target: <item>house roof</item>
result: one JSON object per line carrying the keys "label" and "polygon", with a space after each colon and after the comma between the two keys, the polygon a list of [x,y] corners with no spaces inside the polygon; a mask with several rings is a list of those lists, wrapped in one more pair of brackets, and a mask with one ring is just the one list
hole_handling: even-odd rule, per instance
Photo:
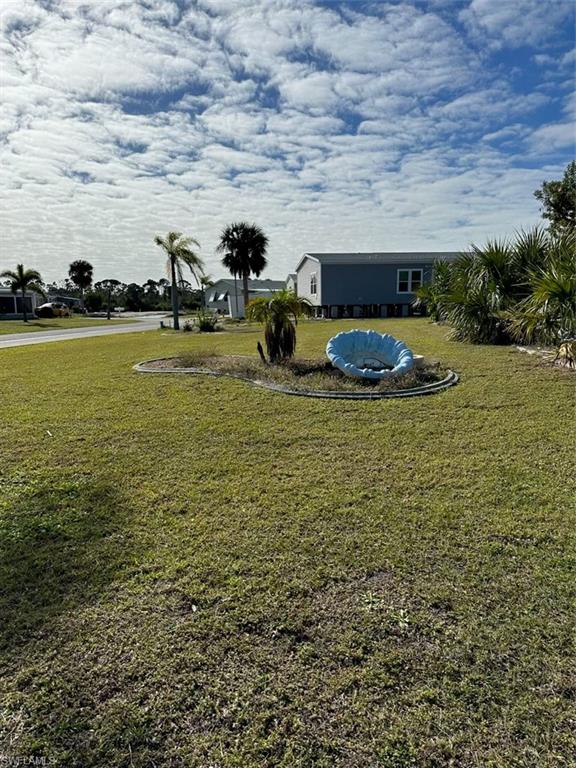
{"label": "house roof", "polygon": [[392,264],[402,262],[427,263],[433,260],[438,259],[450,261],[455,259],[459,254],[458,252],[440,252],[429,251],[425,252],[340,252],[318,253],[305,253],[300,260],[296,268],[297,272],[308,257],[322,264],[358,264],[387,263]]}
{"label": "house roof", "polygon": [[[16,294],[15,294],[9,286],[0,286],[0,294],[4,296],[14,296],[21,297],[21,292],[19,289]],[[33,294],[37,295],[41,295],[34,291],[27,289],[25,295],[29,297]]]}
{"label": "house roof", "polygon": [[[248,290],[252,291],[261,290],[277,290],[284,287],[287,284],[282,280],[248,280]],[[215,280],[213,284],[209,288],[224,285],[228,288],[229,287],[234,288],[234,277],[222,277],[218,280]],[[242,287],[242,279],[240,276],[236,282],[240,290]]]}
{"label": "house roof", "polygon": [[[250,292],[280,290],[285,288],[285,281],[268,279],[264,280],[255,279],[253,280],[248,280],[248,288]],[[222,290],[234,291],[235,282],[233,278],[223,278],[214,282],[214,284],[206,289],[212,291],[222,292]],[[236,282],[239,294],[242,294],[242,279],[238,278]]]}

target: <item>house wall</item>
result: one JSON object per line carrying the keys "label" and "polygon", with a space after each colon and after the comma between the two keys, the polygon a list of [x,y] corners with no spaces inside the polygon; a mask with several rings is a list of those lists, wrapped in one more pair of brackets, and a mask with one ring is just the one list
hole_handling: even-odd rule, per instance
{"label": "house wall", "polygon": [[[414,293],[397,293],[397,271],[404,269],[423,269],[423,282],[429,281],[432,273],[432,262],[423,264],[411,261],[392,264],[322,264],[322,280],[321,301],[310,298],[314,304],[335,305],[355,304],[359,305],[378,304],[409,304],[414,297]],[[299,289],[300,287],[300,272],[299,274]]]}
{"label": "house wall", "polygon": [[[245,315],[245,309],[243,292],[239,291],[236,298],[231,291],[229,294],[228,301],[228,306],[226,311],[229,316],[233,318],[243,318]],[[275,291],[258,290],[256,291],[249,291],[248,297],[249,302],[255,299],[260,298],[268,299],[273,297]]]}
{"label": "house wall", "polygon": [[[236,301],[234,281],[233,279],[221,279],[215,283],[206,290],[206,307],[213,311],[218,311],[222,314],[234,317],[241,317],[244,313],[243,290],[243,284],[241,279],[237,279],[237,299]],[[261,281],[251,281],[249,289],[249,299],[253,299],[259,296],[269,298],[277,291],[286,286],[280,281],[263,280]],[[228,293],[228,299],[221,301],[210,301],[213,294],[220,295]]]}
{"label": "house wall", "polygon": [[[206,297],[206,307],[210,310],[224,314],[228,314],[228,300],[220,301],[209,301],[213,294],[219,295],[225,293],[230,290],[230,286],[229,282],[222,280],[214,282],[214,285],[207,288],[205,293]],[[239,281],[239,291],[241,287],[241,281]]]}
{"label": "house wall", "polygon": [[[322,289],[322,273],[321,266],[319,262],[308,257],[306,257],[297,272],[297,276],[298,296],[308,299],[314,305],[320,305],[325,302],[323,298]],[[311,276],[315,271],[317,278],[317,291],[316,295],[310,294],[310,282]]]}
{"label": "house wall", "polygon": [[[0,318],[9,319],[16,319],[22,317],[22,297],[20,291],[16,296],[8,289],[4,289],[0,291]],[[27,313],[32,315],[38,303],[38,298],[36,294],[32,293],[26,293],[25,296]]]}

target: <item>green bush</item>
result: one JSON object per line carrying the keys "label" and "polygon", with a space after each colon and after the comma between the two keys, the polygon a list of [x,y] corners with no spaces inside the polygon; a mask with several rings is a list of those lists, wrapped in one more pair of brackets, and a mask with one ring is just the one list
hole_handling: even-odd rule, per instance
{"label": "green bush", "polygon": [[205,309],[202,309],[198,311],[196,319],[196,325],[199,332],[214,332],[216,329],[217,321],[217,317]]}
{"label": "green bush", "polygon": [[474,246],[451,263],[436,264],[432,281],[418,290],[415,303],[426,308],[434,320],[445,320],[453,327],[452,338],[475,343],[505,344],[514,341],[533,343],[555,344],[576,334],[576,236],[573,231],[556,236],[538,227],[527,232],[520,232],[514,241],[488,241],[484,247]]}

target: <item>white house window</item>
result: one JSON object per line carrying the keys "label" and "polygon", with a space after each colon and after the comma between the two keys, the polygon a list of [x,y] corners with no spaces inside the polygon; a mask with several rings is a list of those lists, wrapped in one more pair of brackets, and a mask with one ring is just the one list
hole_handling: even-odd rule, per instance
{"label": "white house window", "polygon": [[317,275],[316,273],[312,273],[310,277],[310,294],[315,295],[317,294]]}
{"label": "white house window", "polygon": [[406,269],[404,270],[398,270],[397,275],[397,293],[413,293],[422,285],[423,277],[423,269]]}

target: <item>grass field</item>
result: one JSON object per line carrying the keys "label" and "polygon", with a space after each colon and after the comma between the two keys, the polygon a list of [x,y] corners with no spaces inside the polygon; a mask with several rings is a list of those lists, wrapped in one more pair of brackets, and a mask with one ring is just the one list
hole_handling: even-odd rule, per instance
{"label": "grass field", "polygon": [[25,333],[47,331],[52,331],[62,329],[73,329],[87,327],[101,326],[105,323],[114,325],[119,324],[128,324],[136,321],[128,319],[123,320],[119,319],[104,320],[96,319],[80,316],[73,316],[69,318],[46,318],[44,319],[32,318],[26,323],[21,320],[0,320],[0,335],[19,333]]}
{"label": "grass field", "polygon": [[[151,332],[4,350],[1,354],[0,624],[1,666],[0,757],[44,757],[51,766],[199,768],[445,768],[556,768],[576,765],[574,618],[576,551],[574,510],[574,376],[507,348],[471,346],[445,341],[446,331],[419,319],[369,322],[370,326],[396,334],[460,374],[461,384],[437,396],[376,402],[324,401],[288,397],[226,379],[133,373],[135,361],[202,348],[220,352],[253,353],[259,332],[167,335]],[[306,322],[299,330],[299,352],[320,355],[330,334],[366,322]]]}

